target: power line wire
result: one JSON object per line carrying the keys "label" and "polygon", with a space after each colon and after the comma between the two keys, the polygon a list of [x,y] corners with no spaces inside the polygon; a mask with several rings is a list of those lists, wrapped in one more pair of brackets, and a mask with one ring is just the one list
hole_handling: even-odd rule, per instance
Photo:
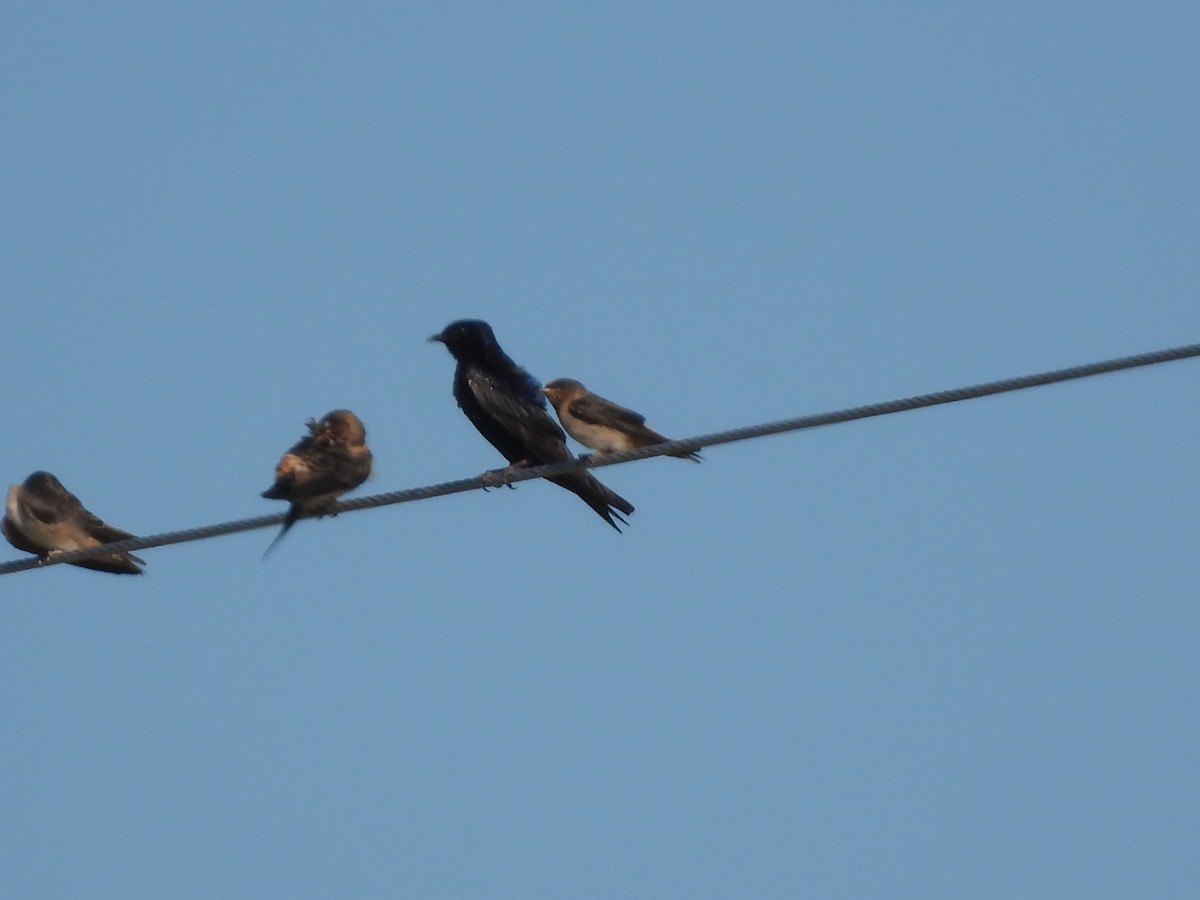
{"label": "power line wire", "polygon": [[[713,433],[600,456],[592,455],[565,462],[514,470],[506,480],[510,484],[587,468],[597,468],[772,435],[903,412],[1125,370],[1200,356],[1200,343],[1190,345],[917,396]],[[118,541],[88,549],[60,553],[44,562],[34,557],[0,564],[0,575],[80,560],[101,554],[142,550],[282,525],[286,514],[280,513]],[[480,476],[341,501],[332,508],[333,513],[348,512],[426,499],[485,488]]]}

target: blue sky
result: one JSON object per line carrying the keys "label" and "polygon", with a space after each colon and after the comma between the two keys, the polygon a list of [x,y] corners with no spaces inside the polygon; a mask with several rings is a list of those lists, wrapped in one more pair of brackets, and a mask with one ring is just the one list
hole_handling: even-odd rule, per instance
{"label": "blue sky", "polygon": [[[604,470],[600,477],[638,507],[620,536],[571,495],[544,482],[301,523],[266,562],[267,531],[148,551],[144,579],[59,567],[3,577],[0,610],[0,869],[13,896],[1191,897],[1200,878],[1197,613],[1195,361],[710,450],[702,467],[663,458]],[[347,406],[364,418],[377,463],[371,493],[466,477],[502,462],[453,405],[450,356],[424,338],[459,316],[489,319],[506,350],[542,380],[573,376],[678,437],[1200,341],[1199,11],[1189,4],[603,4],[123,4],[17,4],[0,27],[5,427],[3,483],[47,468],[112,524],[146,534],[282,510],[257,496],[307,418]]]}

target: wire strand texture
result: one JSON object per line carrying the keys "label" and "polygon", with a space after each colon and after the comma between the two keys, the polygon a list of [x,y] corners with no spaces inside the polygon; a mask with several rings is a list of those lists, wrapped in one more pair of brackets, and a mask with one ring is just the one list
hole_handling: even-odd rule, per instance
{"label": "wire strand texture", "polygon": [[[927,394],[712,433],[626,451],[584,456],[570,461],[515,470],[503,479],[509,484],[557,475],[584,468],[598,468],[762,437],[920,409],[1200,356],[1200,344],[1189,345]],[[57,553],[48,559],[28,558],[0,564],[0,575],[74,562],[104,553],[136,551],[282,525],[286,514],[278,513],[128,539],[86,549]],[[332,508],[331,513],[349,512],[422,500],[494,486],[478,475],[468,478],[341,501]]]}

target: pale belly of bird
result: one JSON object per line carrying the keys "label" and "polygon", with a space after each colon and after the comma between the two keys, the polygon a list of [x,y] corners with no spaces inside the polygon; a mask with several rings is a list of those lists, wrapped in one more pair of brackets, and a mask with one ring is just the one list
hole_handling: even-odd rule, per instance
{"label": "pale belly of bird", "polygon": [[614,452],[632,449],[636,446],[631,437],[624,433],[611,428],[594,425],[572,418],[564,425],[571,437],[586,447],[603,452]]}

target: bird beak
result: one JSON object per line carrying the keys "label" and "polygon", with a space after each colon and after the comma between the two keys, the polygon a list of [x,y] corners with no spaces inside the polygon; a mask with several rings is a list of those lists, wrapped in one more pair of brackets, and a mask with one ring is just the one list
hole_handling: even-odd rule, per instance
{"label": "bird beak", "polygon": [[443,334],[439,333],[431,336],[427,338],[427,342],[434,342],[445,343],[444,339]]}

